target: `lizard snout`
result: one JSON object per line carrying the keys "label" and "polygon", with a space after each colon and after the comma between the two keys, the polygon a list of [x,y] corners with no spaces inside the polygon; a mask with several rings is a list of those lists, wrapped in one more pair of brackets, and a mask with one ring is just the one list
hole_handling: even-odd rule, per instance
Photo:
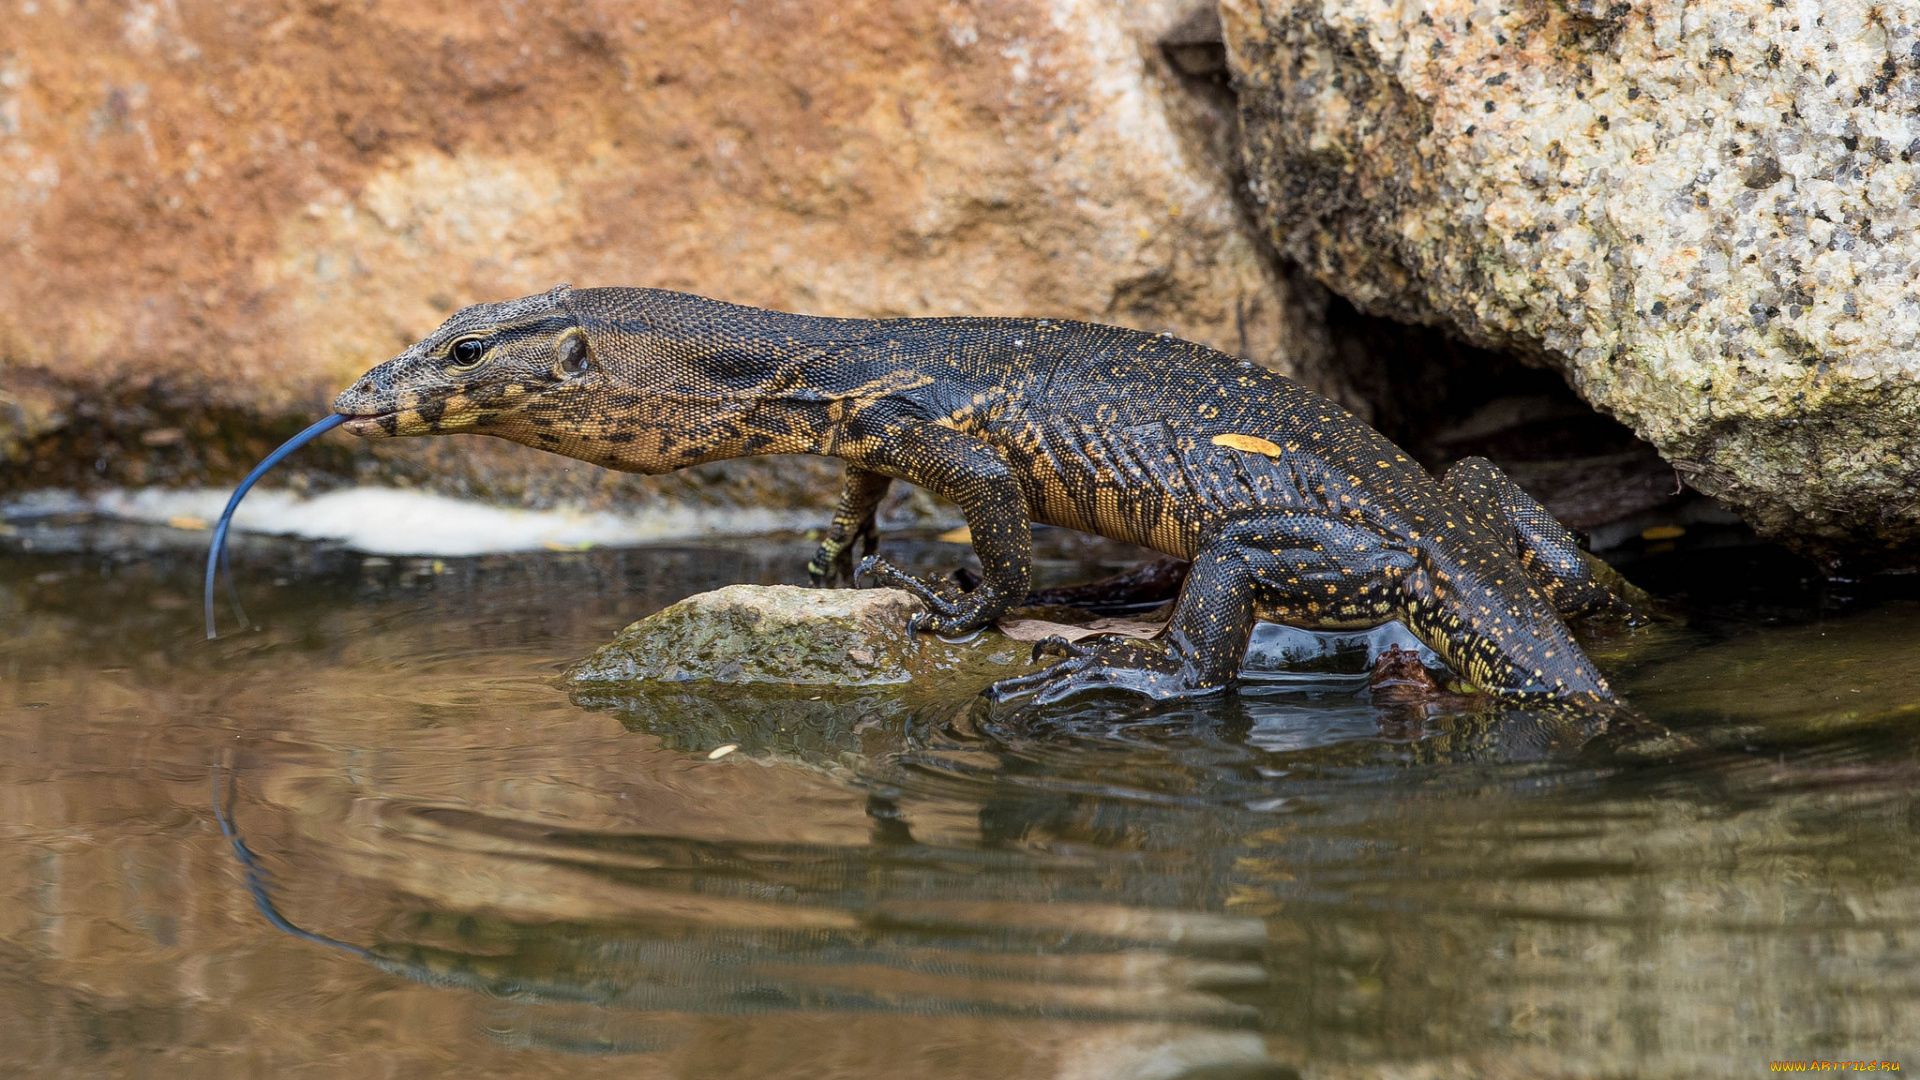
{"label": "lizard snout", "polygon": [[333,403],[333,411],[350,416],[369,416],[392,412],[416,403],[406,399],[412,396],[396,387],[391,368],[395,361],[391,361],[367,372],[336,397]]}

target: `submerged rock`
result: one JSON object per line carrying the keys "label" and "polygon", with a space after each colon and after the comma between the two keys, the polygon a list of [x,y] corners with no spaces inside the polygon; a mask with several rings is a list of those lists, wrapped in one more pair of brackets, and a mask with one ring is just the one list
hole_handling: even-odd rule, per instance
{"label": "submerged rock", "polygon": [[1920,540],[1915,418],[1920,417],[1920,293],[1913,288],[1920,261],[1920,118],[1920,22],[1911,6],[1785,5],[1748,0],[1480,5],[1463,0],[1313,4],[1292,0],[1223,0],[1224,31],[1240,89],[1251,188],[1275,244],[1365,311],[1407,321],[1450,325],[1477,344],[1525,353],[1562,369],[1588,401],[1632,425],[1694,486],[1727,502],[1763,532],[1817,552],[1868,552]]}

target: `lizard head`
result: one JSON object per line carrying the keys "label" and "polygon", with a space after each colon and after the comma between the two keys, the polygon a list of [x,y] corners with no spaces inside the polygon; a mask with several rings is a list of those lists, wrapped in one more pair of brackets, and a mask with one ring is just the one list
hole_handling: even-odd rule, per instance
{"label": "lizard head", "polygon": [[796,340],[785,316],[681,294],[645,289],[574,289],[564,285],[544,294],[463,309],[422,341],[368,372],[333,402],[348,431],[373,438],[464,432],[494,436],[622,471],[656,474],[746,453],[815,453],[813,426],[753,421],[755,409],[779,410],[790,398],[817,405],[818,394],[795,378],[799,359],[831,352],[838,341]]}
{"label": "lizard head", "polygon": [[349,418],[343,427],[363,437],[390,437],[473,431],[518,438],[529,406],[540,401],[543,413],[552,411],[601,375],[586,333],[566,303],[571,289],[564,284],[546,293],[501,303],[479,304],[460,310],[426,338],[368,372],[335,399],[334,411]]}

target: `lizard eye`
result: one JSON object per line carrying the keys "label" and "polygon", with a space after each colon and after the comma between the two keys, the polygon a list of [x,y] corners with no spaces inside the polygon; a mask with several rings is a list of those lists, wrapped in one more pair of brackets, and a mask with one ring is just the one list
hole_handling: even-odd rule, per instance
{"label": "lizard eye", "polygon": [[450,351],[450,356],[456,367],[469,368],[476,366],[485,355],[486,345],[483,340],[471,338],[454,343]]}

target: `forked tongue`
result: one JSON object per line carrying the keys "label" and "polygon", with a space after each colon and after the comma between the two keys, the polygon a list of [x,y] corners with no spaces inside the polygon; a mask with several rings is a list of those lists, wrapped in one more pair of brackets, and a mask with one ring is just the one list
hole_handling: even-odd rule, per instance
{"label": "forked tongue", "polygon": [[[293,452],[328,431],[346,422],[347,415],[331,414],[294,436],[262,460],[239,484],[230,498],[213,531],[207,562],[204,591],[204,609],[207,639],[217,638],[215,623],[215,583],[219,568],[227,566],[230,589],[232,584],[232,574],[227,562],[227,541],[231,521],[242,499],[260,478]],[[238,610],[237,595],[234,604]]]}

